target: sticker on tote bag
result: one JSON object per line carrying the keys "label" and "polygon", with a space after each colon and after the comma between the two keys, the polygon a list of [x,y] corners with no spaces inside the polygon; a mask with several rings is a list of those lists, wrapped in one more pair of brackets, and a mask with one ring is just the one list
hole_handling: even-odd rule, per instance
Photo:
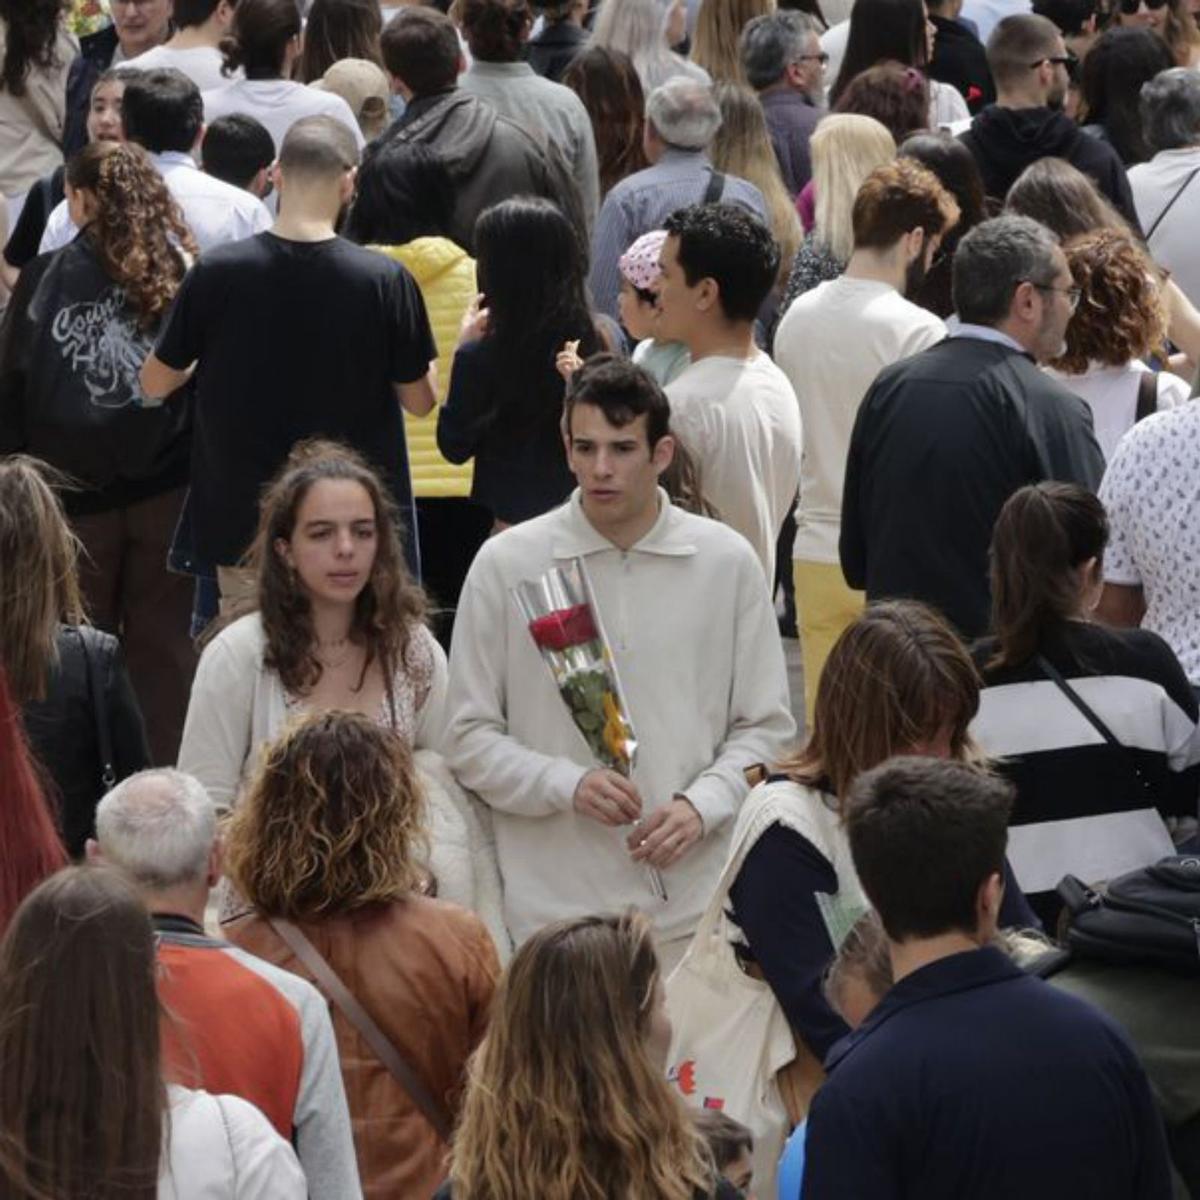
{"label": "sticker on tote bag", "polygon": [[688,1059],[673,1068],[668,1073],[668,1082],[675,1084],[683,1095],[690,1096],[695,1093],[695,1061]]}

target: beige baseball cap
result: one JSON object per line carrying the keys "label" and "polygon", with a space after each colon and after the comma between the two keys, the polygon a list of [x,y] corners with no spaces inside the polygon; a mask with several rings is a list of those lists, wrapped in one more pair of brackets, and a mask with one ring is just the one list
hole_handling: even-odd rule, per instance
{"label": "beige baseball cap", "polygon": [[356,58],[347,58],[334,63],[325,73],[322,79],[314,81],[308,86],[341,96],[355,114],[364,137],[369,141],[381,134],[388,123],[391,90],[388,78],[382,68],[370,61]]}

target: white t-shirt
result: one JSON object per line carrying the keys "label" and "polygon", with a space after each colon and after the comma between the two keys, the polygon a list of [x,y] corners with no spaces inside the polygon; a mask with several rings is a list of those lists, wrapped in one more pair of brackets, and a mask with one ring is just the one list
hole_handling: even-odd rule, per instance
{"label": "white t-shirt", "polygon": [[1105,582],[1129,586],[1142,585],[1147,608],[1141,625],[1158,633],[1170,644],[1193,686],[1200,683],[1200,404],[1190,403],[1153,415],[1136,424],[1118,443],[1098,493],[1109,515],[1110,539],[1104,558]]}
{"label": "white t-shirt", "polygon": [[245,80],[228,83],[203,94],[206,125],[225,115],[241,113],[256,117],[272,135],[277,154],[287,132],[296,121],[309,116],[326,115],[339,119],[353,134],[356,146],[361,150],[366,143],[354,114],[343,97],[288,80],[274,79],[270,80]]}
{"label": "white t-shirt", "polygon": [[702,494],[717,508],[721,520],[747,538],[757,553],[773,591],[776,541],[799,484],[802,437],[800,411],[790,382],[767,355],[758,350],[749,360],[714,354],[693,363],[665,388],[671,407],[671,427],[697,461]]}
{"label": "white t-shirt", "polygon": [[[1151,370],[1144,363],[1134,360],[1122,366],[1111,367],[1093,363],[1084,375],[1071,375],[1050,369],[1046,371],[1086,401],[1092,411],[1096,437],[1107,461],[1111,458],[1120,439],[1135,423],[1140,378]],[[1165,371],[1157,375],[1157,410],[1167,409],[1186,402],[1190,395],[1190,385],[1180,377]]]}
{"label": "white t-shirt", "polygon": [[[1148,245],[1154,261],[1171,271],[1173,279],[1194,305],[1200,304],[1200,240],[1196,236],[1197,221],[1200,217],[1200,171],[1189,182],[1189,176],[1200,167],[1200,148],[1190,147],[1159,152],[1152,160],[1128,168],[1128,177],[1140,226],[1147,231],[1153,230],[1149,237]],[[1178,199],[1163,216],[1168,205],[1178,194]]]}
{"label": "white t-shirt", "polygon": [[218,88],[243,77],[240,69],[228,77],[221,73],[223,57],[215,47],[207,46],[179,49],[162,44],[120,64],[122,69],[133,69],[144,70],[174,68],[192,80],[201,91]]}
{"label": "white t-shirt", "polygon": [[[252,236],[271,228],[272,218],[264,203],[251,193],[208,175],[199,169],[190,155],[174,152],[152,155],[153,162],[180,208],[201,252],[218,245]],[[72,241],[78,232],[64,199],[50,214],[39,247],[39,254],[58,249]]]}
{"label": "white t-shirt", "polygon": [[775,359],[793,386],[800,408],[805,434],[794,560],[837,564],[845,466],[854,423],[861,402],[881,369],[943,340],[947,330],[941,319],[907,300],[887,283],[841,276],[798,296],[781,319],[774,341]]}
{"label": "white t-shirt", "polygon": [[241,1098],[228,1095],[217,1096],[172,1085],[168,1088],[170,1139],[158,1179],[158,1200],[306,1200],[308,1193],[306,1179],[293,1150],[257,1108]]}

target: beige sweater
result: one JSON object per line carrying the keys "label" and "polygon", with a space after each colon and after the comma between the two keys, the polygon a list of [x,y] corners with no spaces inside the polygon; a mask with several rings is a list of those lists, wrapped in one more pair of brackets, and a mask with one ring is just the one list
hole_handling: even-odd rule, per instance
{"label": "beige sweater", "polygon": [[[79,52],[78,39],[64,28],[60,28],[55,50],[55,63],[48,68],[32,67],[26,77],[24,94],[18,97],[0,88],[0,193],[6,196],[20,196],[27,192],[39,178],[53,171],[63,163],[62,140],[66,114],[66,86],[70,65]],[[0,61],[5,53],[7,28],[5,22],[0,18]]]}

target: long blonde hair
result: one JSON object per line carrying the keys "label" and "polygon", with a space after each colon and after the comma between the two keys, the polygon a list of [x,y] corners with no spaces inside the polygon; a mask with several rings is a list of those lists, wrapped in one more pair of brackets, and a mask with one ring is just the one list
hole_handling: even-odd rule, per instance
{"label": "long blonde hair", "polygon": [[54,470],[39,460],[16,454],[0,461],[0,665],[5,671],[17,705],[44,698],[50,670],[56,659],[58,623],[79,624],[84,618],[77,568],[79,544],[69,525],[51,482],[61,482]]}
{"label": "long blonde hair", "polygon": [[661,975],[646,918],[633,911],[620,917],[587,917],[550,924],[525,941],[511,961],[496,993],[488,1033],[473,1058],[452,1154],[450,1175],[455,1195],[471,1200],[691,1200],[697,1191],[710,1192],[715,1182],[710,1155],[644,1043]]}
{"label": "long blonde hair", "polygon": [[815,236],[839,262],[847,262],[854,249],[852,210],[860,186],[872,170],[896,157],[896,144],[890,132],[876,119],[856,114],[834,114],[821,119],[810,141],[815,205]]}
{"label": "long blonde hair", "polygon": [[748,22],[758,16],[776,12],[776,0],[702,0],[697,17],[690,57],[692,61],[705,68],[716,83],[727,82],[745,85],[747,81],[741,60],[740,39],[742,31]]}
{"label": "long blonde hair", "polygon": [[1185,68],[1193,66],[1192,60],[1200,41],[1200,32],[1190,6],[1182,0],[1169,0],[1162,36],[1175,58],[1177,65]]}
{"label": "long blonde hair", "polygon": [[802,240],[802,230],[793,199],[785,187],[760,104],[755,94],[743,85],[725,83],[717,85],[715,92],[722,113],[722,122],[710,149],[710,157],[717,170],[746,179],[757,186],[765,198],[771,229],[781,249],[779,282],[788,280],[793,260]]}

